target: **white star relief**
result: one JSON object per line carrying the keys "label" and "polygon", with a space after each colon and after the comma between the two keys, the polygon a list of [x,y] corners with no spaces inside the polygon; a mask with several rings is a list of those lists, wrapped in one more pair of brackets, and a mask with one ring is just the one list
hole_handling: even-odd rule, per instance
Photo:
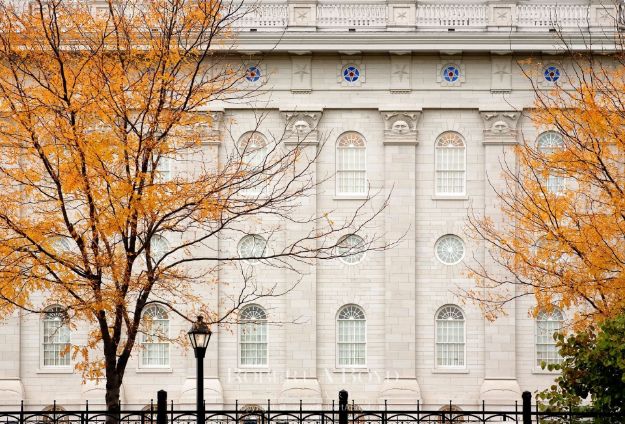
{"label": "white star relief", "polygon": [[309,74],[308,68],[308,64],[304,64],[300,65],[295,65],[296,69],[297,69],[294,73],[295,75],[299,75],[300,82],[302,82],[304,78],[304,76]]}
{"label": "white star relief", "polygon": [[405,65],[398,65],[394,68],[397,69],[392,74],[396,75],[400,82],[403,81],[404,76],[406,76],[410,73],[407,70],[407,65],[403,64]]}
{"label": "white star relief", "polygon": [[496,64],[495,67],[496,67],[496,71],[494,73],[495,75],[499,75],[500,82],[501,80],[502,82],[505,76],[510,74],[507,64]]}

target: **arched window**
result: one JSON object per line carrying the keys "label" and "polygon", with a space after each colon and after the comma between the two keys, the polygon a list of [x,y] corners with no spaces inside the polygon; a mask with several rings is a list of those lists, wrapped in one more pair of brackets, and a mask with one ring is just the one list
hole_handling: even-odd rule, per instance
{"label": "arched window", "polygon": [[241,412],[240,417],[242,424],[256,424],[261,423],[264,413],[264,409],[260,405],[256,404],[244,404],[240,409]]}
{"label": "arched window", "polygon": [[143,314],[141,341],[143,348],[141,354],[141,367],[168,367],[170,364],[170,353],[169,330],[170,325],[168,313],[161,305],[149,305],[145,310]]}
{"label": "arched window", "polygon": [[65,407],[57,404],[52,404],[54,405],[49,405],[43,408],[42,411],[43,419],[40,421],[44,424],[65,424],[69,423],[69,418],[66,414],[67,411]]}
{"label": "arched window", "polygon": [[439,367],[465,367],[465,319],[461,309],[454,305],[447,305],[440,308],[436,315],[436,365]]}
{"label": "arched window", "polygon": [[168,252],[169,248],[169,243],[165,237],[157,234],[155,234],[151,237],[150,244],[150,254],[153,265],[156,265],[164,256]]}
{"label": "arched window", "polygon": [[[548,131],[539,135],[537,142],[537,149],[546,157],[564,148],[564,142],[561,134],[554,131]],[[547,178],[546,185],[548,191],[555,194],[561,193],[565,190],[566,180],[564,176],[554,173],[550,173]]]}
{"label": "arched window", "polygon": [[562,329],[564,318],[562,313],[558,308],[554,308],[549,312],[541,309],[536,318],[536,364],[539,368],[543,362],[548,365],[561,363],[563,359],[559,354],[554,335]]}
{"label": "arched window", "polygon": [[463,422],[464,418],[462,414],[462,408],[452,404],[448,404],[438,409],[441,413],[438,422],[441,423],[452,423]]}
{"label": "arched window", "polygon": [[246,262],[253,264],[259,262],[258,258],[262,258],[265,254],[267,245],[267,241],[261,236],[257,234],[249,234],[243,237],[242,237],[238,244],[238,253],[240,258],[245,258]]}
{"label": "arched window", "polygon": [[239,338],[239,364],[243,367],[264,367],[268,365],[267,346],[267,316],[265,310],[261,307],[257,305],[249,305],[242,309],[240,313]]}
{"label": "arched window", "polygon": [[70,366],[70,332],[67,313],[59,306],[51,306],[45,310],[42,319],[42,363],[43,367],[66,367]]}
{"label": "arched window", "polygon": [[341,261],[349,265],[357,264],[364,258],[366,246],[364,240],[359,236],[355,234],[349,234],[340,238],[337,244],[337,250],[336,252]]}
{"label": "arched window", "polygon": [[262,193],[264,180],[261,170],[265,165],[269,151],[267,139],[260,132],[251,132],[245,134],[239,139],[238,146],[238,150],[242,163],[242,169],[248,172],[243,176],[243,180],[240,185],[241,189],[240,192],[245,196],[257,196]]}
{"label": "arched window", "polygon": [[366,365],[366,320],[364,312],[358,305],[345,305],[339,311],[337,317],[337,367],[362,367]]}
{"label": "arched window", "polygon": [[464,140],[458,133],[452,132],[445,132],[438,137],[435,144],[435,180],[436,194],[443,195],[461,195],[465,194],[466,178],[466,146]]}
{"label": "arched window", "polygon": [[366,194],[366,146],[364,138],[356,132],[347,132],[338,139],[336,146],[336,190],[338,195],[361,195]]}

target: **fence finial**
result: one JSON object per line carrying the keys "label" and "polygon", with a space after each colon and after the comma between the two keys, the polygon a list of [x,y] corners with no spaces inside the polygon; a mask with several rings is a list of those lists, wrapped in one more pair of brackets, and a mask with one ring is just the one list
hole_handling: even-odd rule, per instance
{"label": "fence finial", "polygon": [[532,423],[531,416],[531,399],[532,397],[531,392],[525,390],[522,394],[522,399],[523,403],[522,406],[522,410],[523,424],[530,424]]}

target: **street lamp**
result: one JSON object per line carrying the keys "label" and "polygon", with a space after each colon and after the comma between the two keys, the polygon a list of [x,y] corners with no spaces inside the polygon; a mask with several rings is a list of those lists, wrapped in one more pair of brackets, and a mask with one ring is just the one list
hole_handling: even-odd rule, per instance
{"label": "street lamp", "polygon": [[197,412],[197,424],[205,424],[204,396],[204,381],[203,362],[208,344],[210,340],[212,333],[207,323],[204,322],[203,316],[198,316],[196,321],[192,326],[188,334],[191,344],[194,350],[195,357],[197,358],[197,372],[196,376],[197,396],[196,406]]}

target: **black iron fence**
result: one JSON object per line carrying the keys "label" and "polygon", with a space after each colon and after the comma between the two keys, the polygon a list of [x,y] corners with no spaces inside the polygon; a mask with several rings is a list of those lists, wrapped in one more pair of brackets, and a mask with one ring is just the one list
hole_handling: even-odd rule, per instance
{"label": "black iron fence", "polygon": [[[206,424],[412,424],[416,423],[433,424],[495,423],[544,424],[625,424],[625,414],[613,413],[601,411],[571,409],[556,411],[545,410],[536,405],[532,405],[530,393],[525,391],[522,404],[508,409],[487,408],[485,404],[474,410],[461,410],[451,405],[438,410],[421,409],[418,404],[414,410],[395,410],[386,405],[382,406],[380,410],[357,410],[341,398],[336,408],[325,410],[307,410],[302,407],[290,410],[272,409],[270,403],[263,409],[249,410],[236,408],[232,410],[205,411]],[[167,403],[165,392],[159,392],[159,402],[152,407],[141,410],[127,410],[112,414],[104,411],[83,410],[79,411],[69,411],[52,408],[46,411],[28,411],[23,408],[13,412],[0,412],[0,424],[195,424],[197,420],[197,413],[193,410],[179,410],[174,408],[173,403]]]}

